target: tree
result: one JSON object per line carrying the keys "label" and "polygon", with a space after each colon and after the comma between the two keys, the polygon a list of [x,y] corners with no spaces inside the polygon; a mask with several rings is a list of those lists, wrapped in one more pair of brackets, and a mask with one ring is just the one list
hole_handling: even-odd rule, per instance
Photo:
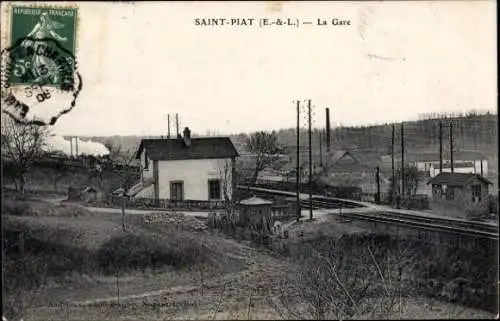
{"label": "tree", "polygon": [[[403,305],[403,299],[408,296],[409,289],[403,282],[403,277],[411,267],[408,258],[411,251],[410,247],[402,248],[395,251],[386,246],[380,245],[388,241],[387,236],[373,235],[345,236],[339,239],[327,239],[314,245],[300,246],[294,249],[297,254],[296,258],[300,263],[293,267],[277,280],[278,290],[268,302],[283,318],[312,319],[336,319],[340,320],[353,319],[384,319],[393,317]],[[399,238],[391,238],[390,241],[399,243]]]}
{"label": "tree", "polygon": [[67,176],[67,175],[70,171],[70,167],[67,163],[63,162],[59,162],[55,164],[55,170],[56,168],[55,174],[51,175],[49,175],[49,179],[52,181],[55,193],[56,192],[58,192],[58,184],[63,178]]}
{"label": "tree", "polygon": [[247,140],[246,145],[247,150],[255,155],[255,161],[253,175],[250,182],[254,185],[257,180],[258,176],[261,171],[277,162],[280,158],[280,154],[282,153],[282,148],[279,144],[277,135],[275,131],[269,132],[262,131],[251,134]]}
{"label": "tree", "polygon": [[[125,223],[125,214],[126,200],[129,196],[130,189],[134,181],[133,181],[135,177],[135,173],[131,171],[130,164],[134,161],[134,157],[133,153],[129,153],[129,151],[125,154],[132,155],[124,159],[124,163],[121,169],[121,182],[120,195],[122,199],[121,201],[122,219],[122,228],[124,232],[126,228]],[[121,145],[119,148],[121,149]]]}
{"label": "tree", "polygon": [[[412,166],[405,166],[404,174],[405,194],[404,196],[414,196],[417,192],[421,179],[421,174],[416,167]],[[398,168],[395,172],[395,178],[393,177],[390,178],[389,192],[388,194],[390,199],[389,200],[390,203],[394,203],[392,197],[400,194],[401,176],[401,170]],[[393,192],[392,188],[393,184],[395,189]],[[394,184],[392,183],[394,180]]]}
{"label": "tree", "polygon": [[235,186],[237,179],[236,175],[236,170],[233,170],[233,166],[236,165],[232,163],[236,161],[221,160],[218,164],[218,168],[219,176],[221,180],[222,196],[223,194],[225,209],[229,220],[232,225],[236,224],[235,223],[235,219],[236,201],[234,193],[236,186]]}
{"label": "tree", "polygon": [[1,131],[2,137],[1,141],[2,161],[13,163],[16,190],[24,194],[26,181],[29,170],[32,165],[34,160],[42,154],[46,141],[49,132],[47,127],[35,124],[24,124],[16,121],[12,118],[2,114],[2,127]]}

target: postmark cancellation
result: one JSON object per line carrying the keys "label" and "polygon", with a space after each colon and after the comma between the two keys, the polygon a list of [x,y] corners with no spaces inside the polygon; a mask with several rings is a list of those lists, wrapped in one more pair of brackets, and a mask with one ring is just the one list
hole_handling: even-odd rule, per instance
{"label": "postmark cancellation", "polygon": [[82,87],[81,77],[78,72],[76,54],[78,8],[65,6],[11,5],[4,9],[3,16],[8,15],[9,20],[6,32],[2,37],[4,44],[1,57],[1,88],[2,112],[21,122],[45,125],[53,125],[59,117],[68,112],[75,106],[78,95]]}

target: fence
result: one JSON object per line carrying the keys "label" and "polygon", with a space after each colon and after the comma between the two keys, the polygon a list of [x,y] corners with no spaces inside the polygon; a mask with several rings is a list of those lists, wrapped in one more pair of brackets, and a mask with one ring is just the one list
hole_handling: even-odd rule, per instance
{"label": "fence", "polygon": [[[166,209],[189,210],[219,210],[225,208],[225,201],[212,201],[190,200],[186,200],[180,201],[165,199],[139,198],[125,198],[125,205],[127,208],[148,209]],[[121,196],[112,195],[108,195],[106,199],[106,204],[107,206],[116,208],[121,207],[123,199]]]}
{"label": "fence", "polygon": [[140,172],[140,167],[137,165],[129,165],[125,164],[115,163],[110,160],[103,159],[92,156],[64,157],[46,155],[35,160],[34,165],[45,167],[59,168],[62,165],[70,167],[74,167],[90,169],[95,169],[97,164],[100,165],[102,170],[126,170],[130,172]]}
{"label": "fence", "polygon": [[[311,190],[313,194],[317,194],[327,196],[351,199],[360,200],[361,198],[362,188],[355,186],[335,186],[322,184],[315,182],[311,182]],[[281,190],[286,191],[294,192],[298,189],[295,182],[279,181],[265,180],[259,179],[256,183],[251,186],[257,187]],[[299,183],[299,189],[300,193],[308,193],[310,188],[309,183]]]}

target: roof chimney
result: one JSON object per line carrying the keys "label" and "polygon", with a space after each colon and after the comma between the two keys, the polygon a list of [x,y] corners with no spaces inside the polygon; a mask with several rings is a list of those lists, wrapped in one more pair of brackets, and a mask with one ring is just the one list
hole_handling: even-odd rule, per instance
{"label": "roof chimney", "polygon": [[189,147],[191,144],[191,132],[189,128],[187,127],[185,127],[183,132],[184,136],[184,142],[187,147]]}

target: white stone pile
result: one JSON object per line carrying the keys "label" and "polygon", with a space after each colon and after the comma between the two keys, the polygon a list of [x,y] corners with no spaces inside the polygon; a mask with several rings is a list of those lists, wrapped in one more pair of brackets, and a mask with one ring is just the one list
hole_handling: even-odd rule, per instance
{"label": "white stone pile", "polygon": [[145,215],[144,218],[144,224],[166,225],[175,227],[181,229],[189,229],[199,231],[207,229],[207,227],[205,223],[193,217],[187,216],[181,212],[164,212],[157,212]]}

